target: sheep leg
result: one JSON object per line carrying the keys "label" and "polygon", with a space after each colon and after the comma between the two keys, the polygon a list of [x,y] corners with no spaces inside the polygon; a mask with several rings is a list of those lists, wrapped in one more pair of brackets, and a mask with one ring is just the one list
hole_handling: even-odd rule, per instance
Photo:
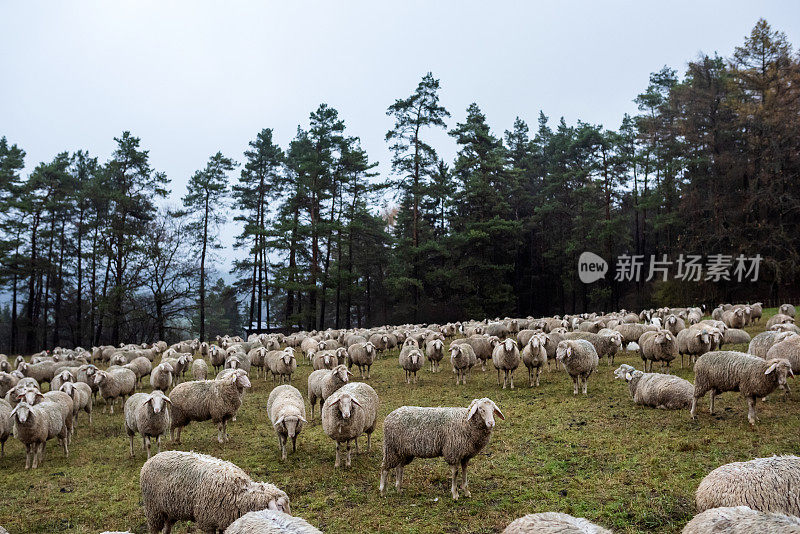
{"label": "sheep leg", "polygon": [[114,407],[115,399],[112,398],[110,404],[110,414],[113,414],[114,412]]}
{"label": "sheep leg", "polygon": [[340,451],[341,443],[337,441],[336,444],[336,449],[335,462],[334,467],[339,469],[340,465]]}
{"label": "sheep leg", "polygon": [[[348,440],[346,445],[347,449],[346,467],[347,469],[351,468],[351,447],[350,440]],[[357,440],[356,443],[357,445]]]}
{"label": "sheep leg", "polygon": [[499,386],[501,385],[500,378],[500,369],[497,369],[497,385]]}
{"label": "sheep leg", "polygon": [[280,434],[278,436],[279,441],[279,445],[281,452],[281,458],[282,460],[286,460],[287,456],[286,447],[286,438],[284,435]]}
{"label": "sheep leg", "polygon": [[583,377],[583,394],[586,395],[589,393],[587,391],[588,387],[588,377]]}
{"label": "sheep leg", "polygon": [[750,424],[754,426],[759,419],[756,413],[756,400],[757,400],[755,396],[751,396],[747,398],[748,404],[748,420]]}
{"label": "sheep leg", "polygon": [[25,444],[26,450],[26,463],[25,468],[26,470],[31,469],[32,457],[32,444],[28,443]]}
{"label": "sheep leg", "polygon": [[573,394],[576,395],[578,394],[579,382],[579,377],[577,376],[573,376],[573,381],[574,389]]}
{"label": "sheep leg", "polygon": [[513,371],[509,370],[507,373],[510,383],[510,389],[514,389],[513,376]]}
{"label": "sheep leg", "polygon": [[224,423],[220,422],[219,424],[218,422],[218,441],[220,444],[224,443],[224,434],[223,427]]}
{"label": "sheep leg", "polygon": [[471,493],[468,488],[467,469],[468,460],[464,460],[461,462],[462,478],[462,482],[460,488],[462,492],[465,497],[471,497]]}
{"label": "sheep leg", "polygon": [[150,437],[145,435],[144,437],[143,435],[143,446],[146,452],[148,460],[150,458],[151,454],[151,446],[150,448],[151,442]]}
{"label": "sheep leg", "polygon": [[161,451],[161,436],[160,434],[157,438],[157,448],[159,454]]}
{"label": "sheep leg", "polygon": [[130,454],[131,459],[135,456],[134,451],[134,436],[133,434],[129,434]]}
{"label": "sheep leg", "polygon": [[[357,437],[353,440],[355,443],[355,450],[356,454],[359,454],[358,437]],[[350,444],[350,440],[348,440],[348,447]]]}
{"label": "sheep leg", "polygon": [[715,390],[711,390],[710,395],[710,413],[714,415],[715,407],[714,409],[716,392]]}
{"label": "sheep leg", "polygon": [[380,495],[383,496],[385,495],[385,487],[388,475],[388,470],[382,468],[381,472],[379,490]]}
{"label": "sheep leg", "polygon": [[533,385],[533,373],[532,368],[528,368],[529,376],[529,387],[532,387]]}
{"label": "sheep leg", "polygon": [[694,395],[692,401],[690,412],[691,417],[696,420],[696,409],[697,405],[698,397],[697,395]]}
{"label": "sheep leg", "polygon": [[292,447],[293,453],[296,452],[296,443],[297,435],[296,435],[292,437]]}
{"label": "sheep leg", "polygon": [[537,388],[540,384],[540,376],[542,372],[542,367],[538,367],[537,370],[536,375],[536,379],[535,384]]}
{"label": "sheep leg", "polygon": [[453,500],[458,500],[459,496],[457,488],[457,478],[459,466],[457,464],[451,466],[451,493]]}

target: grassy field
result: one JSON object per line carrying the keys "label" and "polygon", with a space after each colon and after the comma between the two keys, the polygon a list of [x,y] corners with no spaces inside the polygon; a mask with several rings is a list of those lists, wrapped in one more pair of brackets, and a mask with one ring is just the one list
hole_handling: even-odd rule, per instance
{"label": "grassy field", "polygon": [[[235,423],[229,424],[230,443],[218,445],[212,423],[192,423],[184,432],[182,450],[195,450],[234,462],[256,479],[275,483],[291,496],[293,514],[303,517],[325,532],[489,533],[501,531],[512,519],[531,512],[556,511],[585,517],[619,533],[650,532],[679,532],[694,513],[694,492],[702,477],[721,464],[777,454],[800,454],[800,407],[796,390],[787,402],[776,393],[758,407],[761,421],[753,431],[746,421],[746,403],[738,394],[728,393],[718,398],[716,417],[708,414],[708,396],[701,405],[697,422],[691,420],[687,411],[669,412],[633,405],[625,383],[613,380],[613,368],[604,361],[589,380],[589,397],[573,397],[571,379],[562,371],[543,372],[540,388],[528,388],[525,367],[516,371],[516,390],[499,389],[494,371],[474,371],[466,386],[456,386],[449,368],[436,375],[424,371],[418,385],[405,385],[395,350],[376,362],[369,382],[380,395],[379,425],[374,435],[372,452],[355,455],[352,470],[333,470],[334,444],[323,432],[318,420],[304,429],[298,440],[298,451],[283,462],[264,407],[272,384],[256,378]],[[137,437],[137,457],[130,460],[122,413],[102,414],[100,406],[90,429],[83,416],[68,459],[64,458],[55,442],[49,442],[44,467],[32,472],[24,471],[24,447],[12,437],[6,445],[6,457],[0,460],[0,523],[12,534],[35,532],[93,533],[108,529],[147,532],[140,506],[138,474],[145,457]],[[470,463],[471,497],[452,502],[449,493],[449,469],[442,459],[415,460],[406,470],[402,495],[390,488],[385,499],[378,496],[383,417],[401,405],[466,406],[474,398],[487,396],[497,402],[507,419],[498,423],[489,446]],[[292,383],[305,393],[310,366],[302,362]],[[642,367],[637,353],[622,353],[615,361]],[[746,330],[757,334],[773,310],[768,310],[760,324]],[[693,381],[692,370],[677,368],[676,374]],[[193,532],[190,524],[179,524],[172,532]],[[746,350],[746,346],[730,346],[735,350]]]}

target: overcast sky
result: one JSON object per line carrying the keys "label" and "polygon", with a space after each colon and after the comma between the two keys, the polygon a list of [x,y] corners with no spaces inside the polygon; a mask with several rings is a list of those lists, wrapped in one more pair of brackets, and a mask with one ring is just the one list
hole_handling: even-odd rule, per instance
{"label": "overcast sky", "polygon": [[[187,178],[218,150],[240,162],[246,145],[263,127],[273,128],[278,142],[284,147],[321,101],[338,109],[350,135],[359,136],[373,161],[379,160],[381,172],[388,172],[390,155],[383,137],[392,124],[384,111],[397,98],[407,97],[428,70],[441,80],[441,101],[453,115],[449,127],[464,119],[466,106],[477,101],[498,136],[519,116],[534,126],[540,109],[555,122],[562,116],[571,123],[578,119],[616,129],[624,113],[636,113],[632,99],[647,86],[649,74],[667,64],[683,73],[687,62],[702,53],[731,55],[761,16],[786,33],[793,44],[800,44],[800,1],[563,2],[369,1],[304,2],[52,1],[0,1],[0,133],[26,150],[28,169],[64,150],[85,149],[105,162],[114,147],[113,137],[128,129],[150,150],[152,167],[168,174],[176,203],[183,194]],[[442,133],[434,143],[442,156],[451,161],[457,147]],[[227,244],[233,231],[225,230]]]}

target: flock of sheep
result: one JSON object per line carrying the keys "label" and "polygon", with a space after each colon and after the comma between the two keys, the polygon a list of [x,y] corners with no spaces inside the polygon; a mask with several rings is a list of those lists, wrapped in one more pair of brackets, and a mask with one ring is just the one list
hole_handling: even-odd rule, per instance
{"label": "flock of sheep", "polygon": [[[643,371],[623,363],[613,375],[626,382],[634,403],[669,410],[688,409],[695,418],[698,400],[710,392],[710,409],[713,414],[716,394],[738,390],[748,403],[748,421],[755,426],[757,401],[780,388],[788,394],[787,378],[800,371],[800,329],[794,325],[795,307],[786,303],[766,324],[767,330],[752,338],[741,328],[761,320],[761,305],[720,305],[707,320],[700,308],[678,308],[570,316],[310,332],[253,335],[247,340],[227,335],[210,344],[192,340],[169,346],[165,343],[96,347],[91,350],[57,348],[25,358],[0,357],[0,448],[12,434],[26,447],[26,470],[41,466],[47,441],[57,439],[66,456],[83,412],[91,425],[93,408],[102,399],[104,412],[121,403],[131,457],[135,457],[134,438],[140,434],[147,458],[140,475],[142,502],[149,532],[170,532],[175,521],[192,520],[201,531],[235,533],[320,532],[305,521],[291,515],[289,495],[272,484],[254,481],[235,464],[195,452],[161,451],[162,438],[168,431],[174,443],[180,443],[182,429],[192,422],[213,421],[221,444],[228,440],[227,424],[235,420],[253,378],[271,377],[273,385],[265,412],[277,435],[282,459],[295,450],[300,431],[319,413],[323,432],[335,443],[335,467],[351,467],[351,450],[364,435],[368,451],[377,425],[381,395],[367,383],[374,360],[391,349],[399,348],[398,365],[404,370],[406,383],[416,383],[419,372],[441,373],[441,362],[449,357],[456,385],[465,384],[474,367],[486,369],[490,359],[496,371],[498,387],[514,389],[514,372],[525,366],[529,387],[538,387],[543,368],[559,364],[571,378],[575,395],[588,393],[588,382],[604,357],[612,365],[619,350],[638,351],[643,361]],[[800,532],[800,457],[783,456],[724,465],[711,472],[698,486],[696,502],[699,514],[685,527],[683,533]],[[382,421],[383,449],[379,488],[383,496],[391,473],[400,492],[404,468],[415,458],[442,457],[450,467],[451,497],[470,496],[467,474],[468,463],[489,443],[497,419],[505,419],[500,407],[489,398],[479,398],[464,407],[399,406]],[[529,514],[509,524],[504,532],[583,533],[610,532],[586,520],[558,513]],[[308,417],[305,395],[291,383],[299,361],[314,367],[307,380]],[[676,358],[694,365],[695,384],[668,373]],[[723,350],[724,344],[749,344],[747,353]],[[138,391],[147,375],[152,392]],[[363,381],[352,381],[354,365]],[[652,372],[655,361],[665,373]],[[159,452],[150,453],[153,440]]]}

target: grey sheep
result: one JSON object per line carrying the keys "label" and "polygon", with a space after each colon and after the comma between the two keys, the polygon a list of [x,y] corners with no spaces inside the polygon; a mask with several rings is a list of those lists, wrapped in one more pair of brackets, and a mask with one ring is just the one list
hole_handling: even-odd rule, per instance
{"label": "grey sheep", "polygon": [[390,348],[390,344],[389,335],[385,333],[375,333],[369,336],[368,341],[372,343],[376,350],[382,351],[386,350]]}
{"label": "grey sheep", "polygon": [[217,371],[224,365],[226,356],[225,352],[220,346],[216,345],[211,345],[209,348],[209,360],[215,371]]}
{"label": "grey sheep", "polygon": [[247,354],[239,352],[233,352],[227,356],[224,365],[224,369],[240,369],[244,370],[248,375],[251,368],[251,362]]}
{"label": "grey sheep", "polygon": [[765,397],[778,387],[787,389],[786,380],[787,376],[793,376],[790,361],[781,359],[765,360],[744,353],[731,351],[718,351],[708,353],[700,357],[695,364],[695,386],[691,412],[692,418],[696,418],[696,407],[698,399],[711,390],[710,413],[714,414],[714,405],[715,395],[726,391],[739,391],[748,401],[748,420],[752,426],[757,420],[755,405],[756,399]]}
{"label": "grey sheep", "polygon": [[152,370],[152,362],[146,357],[142,356],[138,356],[122,367],[129,369],[134,372],[138,385],[141,380],[141,378],[150,374]]}
{"label": "grey sheep", "polygon": [[682,534],[738,534],[767,533],[800,534],[800,518],[788,515],[757,511],[745,506],[737,506],[735,507],[722,507],[709,509],[696,515],[682,530]]}
{"label": "grey sheep", "polygon": [[140,473],[140,484],[145,517],[151,534],[162,532],[169,534],[174,523],[178,521],[194,521],[201,532],[212,534],[223,531],[232,523],[249,512],[270,509],[290,513],[290,504],[288,495],[273,484],[253,481],[244,471],[232,463],[194,452],[166,451],[155,455],[144,463]]}
{"label": "grey sheep", "polygon": [[744,330],[736,328],[730,328],[726,330],[723,336],[723,344],[749,344],[751,338],[749,334]]}
{"label": "grey sheep", "polygon": [[454,344],[466,344],[472,347],[475,357],[481,361],[482,370],[486,372],[486,364],[487,360],[491,359],[493,350],[496,344],[499,343],[499,339],[481,334],[477,334],[465,338],[453,340],[450,345],[451,349]]}
{"label": "grey sheep", "polygon": [[152,388],[166,392],[173,383],[174,381],[173,374],[174,370],[172,366],[169,362],[162,362],[151,371],[150,378],[150,384]]}
{"label": "grey sheep", "polygon": [[[795,322],[793,317],[783,314],[779,313],[774,315],[767,321],[766,325],[766,329],[770,329],[774,326],[778,324],[792,324]],[[31,376],[30,374],[25,376]]]}
{"label": "grey sheep", "polygon": [[287,459],[287,440],[292,439],[292,452],[296,452],[296,440],[306,421],[305,405],[302,395],[298,389],[290,385],[279,385],[272,390],[267,400],[267,413],[271,423],[278,436],[282,461]]}
{"label": "grey sheep", "polygon": [[768,330],[760,333],[753,337],[749,344],[747,353],[760,358],[765,359],[770,348],[777,343],[791,337],[791,332],[780,332]]}
{"label": "grey sheep", "polygon": [[314,370],[326,369],[328,370],[332,369],[338,365],[338,359],[333,351],[324,350],[315,352],[312,357],[312,366]]}
{"label": "grey sheep", "polygon": [[381,467],[380,492],[384,496],[389,470],[395,470],[395,486],[399,493],[401,487],[404,468],[415,458],[428,458],[443,457],[451,471],[451,495],[454,500],[460,498],[457,483],[459,466],[462,474],[460,488],[463,495],[469,497],[467,470],[469,460],[479,453],[488,443],[495,425],[495,415],[501,419],[506,419],[491,398],[474,399],[467,408],[455,407],[434,408],[410,406],[404,406],[391,412],[384,421],[383,459]]}
{"label": "grey sheep", "polygon": [[0,371],[0,398],[5,397],[9,390],[15,387],[19,381],[20,377],[15,374]]}
{"label": "grey sheep", "polygon": [[348,383],[349,377],[353,374],[343,365],[339,365],[331,370],[320,370],[314,371],[309,375],[308,382],[308,391],[309,401],[311,405],[312,419],[313,421],[316,404],[319,403],[321,412],[322,405],[329,396],[344,385]]}
{"label": "grey sheep", "polygon": [[197,358],[192,362],[191,371],[192,376],[193,380],[206,380],[208,377],[208,366],[206,362],[202,358]]}
{"label": "grey sheep", "polygon": [[774,456],[766,458],[758,458],[744,462],[736,462],[723,465],[710,472],[700,483],[695,495],[696,504],[698,512],[720,507],[737,506],[747,506],[755,510],[796,516],[800,516],[800,494],[796,491],[800,481],[800,456]]}
{"label": "grey sheep", "polygon": [[534,386],[534,372],[535,374],[535,384],[538,388],[540,384],[540,377],[543,367],[547,362],[547,352],[544,345],[546,334],[538,334],[529,338],[528,342],[524,347],[521,354],[522,361],[528,370],[529,376],[529,387]]}
{"label": "grey sheep", "polygon": [[366,369],[366,377],[367,379],[371,378],[370,369],[375,360],[376,350],[370,341],[365,343],[357,343],[351,346],[347,349],[348,357],[348,369],[354,364],[359,368],[360,376],[363,380],[365,376],[364,372]]}
{"label": "grey sheep", "polygon": [[289,515],[280,511],[267,509],[254,512],[250,512],[235,521],[225,530],[224,534],[322,534],[322,532],[301,518]]}
{"label": "grey sheep", "polygon": [[477,364],[477,359],[474,351],[471,345],[466,343],[459,344],[451,343],[449,348],[450,354],[450,358],[453,370],[456,375],[456,385],[461,384],[466,384],[466,377],[471,368]]}
{"label": "grey sheep", "polygon": [[524,329],[519,331],[516,335],[516,339],[520,350],[527,345],[531,337],[537,333],[537,330],[529,329]]}
{"label": "grey sheep", "polygon": [[673,314],[669,314],[664,321],[664,329],[670,331],[673,335],[677,335],[680,331],[686,328],[686,325],[683,319]]}
{"label": "grey sheep", "polygon": [[607,357],[610,365],[613,365],[615,356],[621,347],[623,342],[622,335],[618,331],[607,329],[601,329],[598,333],[584,332],[569,332],[563,335],[563,339],[583,339],[590,342],[594,346],[599,358]]}
{"label": "grey sheep", "polygon": [[504,374],[503,382],[502,386],[504,390],[510,383],[510,389],[514,389],[513,380],[513,373],[519,365],[521,361],[520,353],[515,341],[511,338],[507,338],[501,343],[494,347],[492,358],[493,364],[497,371],[498,385],[500,385],[500,376],[501,370]]}
{"label": "grey sheep", "polygon": [[172,406],[171,438],[179,445],[182,428],[186,426],[192,421],[201,421],[212,420],[218,427],[218,443],[228,442],[227,427],[227,422],[235,416],[241,404],[244,389],[252,386],[244,370],[236,369],[227,376],[218,380],[192,381],[180,384],[173,389],[170,395]]}
{"label": "grey sheep", "polygon": [[624,343],[637,342],[644,332],[658,330],[658,328],[653,325],[648,325],[636,323],[625,323],[615,326],[614,330],[618,331],[622,335]]}
{"label": "grey sheep", "polygon": [[0,399],[0,458],[4,457],[4,447],[7,440],[13,431],[13,420],[11,416],[12,408],[11,404],[7,401],[3,399]]}
{"label": "grey sheep", "polygon": [[641,336],[638,342],[640,355],[644,363],[645,371],[650,372],[655,361],[661,362],[662,368],[666,365],[667,372],[669,369],[670,362],[676,358],[678,354],[675,338],[669,331],[664,330],[646,332]]}
{"label": "grey sheep", "polygon": [[730,310],[722,312],[722,321],[730,328],[742,329],[745,325],[746,321],[743,309],[739,308]]}
{"label": "grey sheep", "polygon": [[351,468],[351,441],[355,441],[356,453],[358,453],[358,447],[357,438],[363,434],[367,434],[367,452],[371,446],[371,435],[375,428],[377,420],[377,413],[379,406],[379,397],[372,387],[362,382],[347,383],[329,396],[325,401],[322,408],[322,425],[324,433],[336,442],[336,454],[334,467],[338,468],[341,463],[340,459],[342,444],[346,446],[347,455],[345,464],[346,468]]}
{"label": "grey sheep", "polygon": [[710,332],[707,328],[700,326],[692,326],[692,327],[682,330],[676,335],[677,349],[681,359],[681,369],[684,365],[684,355],[688,356],[690,365],[694,359],[711,350],[712,340]]}
{"label": "grey sheep", "polygon": [[59,390],[62,384],[69,382],[75,382],[76,378],[73,370],[64,368],[57,371],[50,383],[50,390]]}
{"label": "grey sheep", "polygon": [[86,384],[82,382],[78,382],[72,383],[68,382],[61,385],[59,390],[65,393],[71,397],[73,401],[73,420],[76,425],[78,417],[80,411],[84,411],[88,414],[90,426],[92,423],[92,417],[93,401],[91,388]]}
{"label": "grey sheep", "polygon": [[41,403],[37,405],[32,405],[23,400],[11,411],[14,437],[23,443],[26,449],[26,464],[25,469],[37,469],[43,460],[46,443],[49,439],[58,438],[66,456],[69,456],[68,443],[69,432],[66,425],[64,416],[59,406],[54,403]]}
{"label": "grey sheep", "polygon": [[444,357],[444,342],[440,339],[432,339],[434,340],[427,341],[425,345],[425,354],[430,364],[430,369],[432,373],[440,372],[440,363]]}
{"label": "grey sheep", "polygon": [[99,396],[104,399],[106,404],[103,411],[105,414],[107,406],[110,406],[110,413],[114,414],[114,404],[117,398],[121,398],[123,403],[126,397],[134,393],[136,384],[136,377],[134,372],[129,369],[117,367],[104,371],[97,371],[94,376],[94,381],[99,387]]}
{"label": "grey sheep", "polygon": [[578,394],[579,387],[582,381],[582,390],[584,395],[588,395],[588,379],[598,368],[599,359],[596,351],[593,345],[589,342],[585,340],[564,340],[559,343],[556,352],[556,358],[573,380],[574,388],[574,395]]}
{"label": "grey sheep", "polygon": [[417,384],[417,372],[422,368],[424,361],[422,353],[419,349],[412,349],[405,352],[405,347],[399,356],[399,363],[405,372],[405,380],[407,384],[411,382],[413,376],[413,383]]}
{"label": "grey sheep", "polygon": [[796,316],[796,310],[794,305],[786,303],[781,305],[778,310],[778,313],[786,315],[793,318]]}
{"label": "grey sheep", "polygon": [[515,520],[503,530],[501,534],[613,534],[608,530],[593,523],[583,518],[577,518],[567,514],[554,512],[542,512],[544,513],[529,514]]}
{"label": "grey sheep", "polygon": [[134,458],[134,436],[138,433],[142,435],[143,447],[149,459],[151,457],[150,448],[151,439],[155,438],[159,452],[161,452],[161,437],[170,429],[170,415],[169,411],[170,399],[160,391],[154,391],[150,393],[137,393],[131,396],[126,402],[124,408],[125,429],[130,441],[130,457]]}
{"label": "grey sheep", "polygon": [[790,362],[792,373],[800,373],[800,335],[790,335],[773,345],[767,352],[765,359],[769,360],[776,359],[785,359]]}
{"label": "grey sheep", "polygon": [[[268,349],[263,346],[252,348],[248,353],[247,357],[252,367],[256,367],[256,379],[262,371],[264,375],[264,379],[265,381],[267,376],[266,361],[266,354],[271,350],[279,350],[280,346]],[[272,342],[269,346],[273,347]]]}
{"label": "grey sheep", "polygon": [[626,365],[619,368],[615,372],[615,376],[626,380],[629,385],[629,390],[634,403],[661,409],[676,410],[690,408],[692,402],[694,389],[693,385],[686,380],[673,375],[656,373],[644,373]]}
{"label": "grey sheep", "polygon": [[282,351],[272,351],[268,352],[265,360],[272,374],[274,384],[276,377],[281,384],[285,381],[291,384],[291,378],[297,366],[297,362],[294,354],[294,350],[290,347],[288,347]]}
{"label": "grey sheep", "polygon": [[74,403],[71,396],[62,391],[49,391],[43,394],[37,389],[30,388],[25,390],[19,400],[23,400],[29,404],[34,405],[38,405],[42,403],[51,403],[56,405],[61,412],[67,432],[66,442],[68,446],[71,442],[71,439],[74,433]]}
{"label": "grey sheep", "polygon": [[85,383],[91,388],[93,400],[96,400],[99,391],[99,387],[94,380],[94,375],[98,369],[92,364],[86,364],[78,367],[75,373],[77,381]]}

